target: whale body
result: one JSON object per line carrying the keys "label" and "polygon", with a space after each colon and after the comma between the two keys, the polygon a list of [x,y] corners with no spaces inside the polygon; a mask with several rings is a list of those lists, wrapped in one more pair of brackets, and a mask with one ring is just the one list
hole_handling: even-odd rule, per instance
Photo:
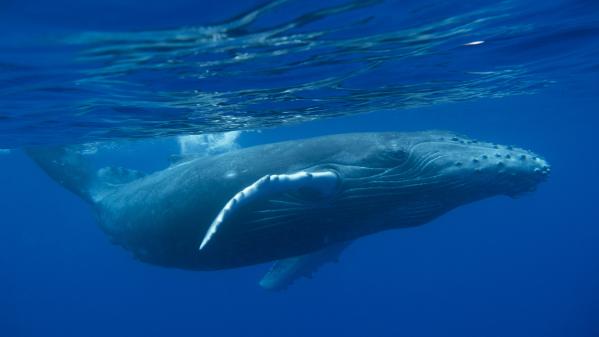
{"label": "whale body", "polygon": [[54,179],[89,202],[97,213],[100,226],[114,242],[132,252],[139,260],[157,265],[195,270],[213,270],[238,267],[272,261],[277,261],[260,284],[269,289],[283,288],[297,278],[310,273],[326,262],[337,259],[342,250],[352,241],[366,235],[392,229],[422,225],[459,206],[497,195],[515,196],[531,191],[549,175],[550,167],[544,159],[527,150],[478,141],[446,131],[426,131],[409,133],[390,132],[341,134],[255,146],[208,157],[198,157],[180,161],[163,170],[147,175],[124,169],[107,168],[97,171],[87,168],[78,153],[64,148],[29,150],[31,157]]}

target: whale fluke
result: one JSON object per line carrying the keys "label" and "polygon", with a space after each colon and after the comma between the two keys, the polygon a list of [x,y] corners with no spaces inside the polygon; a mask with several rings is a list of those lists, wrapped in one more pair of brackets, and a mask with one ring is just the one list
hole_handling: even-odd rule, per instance
{"label": "whale fluke", "polygon": [[94,173],[88,162],[84,159],[82,154],[74,147],[61,147],[57,146],[55,147],[32,148],[26,149],[26,153],[54,180],[59,184],[88,202],[93,202],[93,197],[90,192],[94,178]]}
{"label": "whale fluke", "polygon": [[26,149],[27,155],[33,160],[54,180],[62,186],[90,203],[95,203],[105,195],[111,191],[123,185],[144,177],[145,173],[130,169],[119,167],[106,167],[96,170],[90,163],[79,146],[63,146],[32,148]]}
{"label": "whale fluke", "polygon": [[271,196],[275,194],[289,192],[301,189],[312,190],[323,196],[329,195],[336,190],[338,182],[338,175],[331,171],[311,172],[301,171],[291,174],[269,175],[264,176],[252,184],[246,187],[230,199],[220,211],[209,227],[199,247],[199,251],[203,249],[217,231],[219,227],[224,222],[241,207],[254,200]]}

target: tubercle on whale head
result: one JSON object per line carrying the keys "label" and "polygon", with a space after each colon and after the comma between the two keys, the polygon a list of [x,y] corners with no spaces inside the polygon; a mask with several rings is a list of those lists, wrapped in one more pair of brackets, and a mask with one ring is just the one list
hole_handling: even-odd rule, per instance
{"label": "tubercle on whale head", "polygon": [[417,157],[423,158],[427,161],[424,165],[431,175],[437,175],[445,177],[445,179],[463,183],[463,187],[472,190],[477,190],[486,195],[506,195],[512,197],[516,197],[528,192],[534,191],[538,185],[546,180],[552,169],[545,159],[530,151],[520,148],[479,141],[470,138],[449,133],[430,134],[426,137],[419,139],[410,146],[410,152]]}

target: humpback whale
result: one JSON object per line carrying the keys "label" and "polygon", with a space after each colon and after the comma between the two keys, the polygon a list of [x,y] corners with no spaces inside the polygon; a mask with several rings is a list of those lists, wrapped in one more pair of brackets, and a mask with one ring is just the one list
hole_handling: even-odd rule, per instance
{"label": "humpback whale", "polygon": [[90,168],[80,154],[67,147],[28,150],[29,154],[49,176],[88,202],[97,214],[99,224],[115,243],[132,252],[137,259],[151,264],[194,270],[215,270],[276,261],[259,284],[268,289],[284,288],[298,278],[310,274],[324,263],[335,260],[349,243],[363,236],[387,230],[422,225],[459,206],[497,195],[517,196],[533,190],[549,176],[550,167],[544,159],[527,150],[479,141],[443,130],[407,133],[392,132],[339,134],[249,147],[217,155],[183,159],[163,170],[149,174],[113,167],[96,170]]}

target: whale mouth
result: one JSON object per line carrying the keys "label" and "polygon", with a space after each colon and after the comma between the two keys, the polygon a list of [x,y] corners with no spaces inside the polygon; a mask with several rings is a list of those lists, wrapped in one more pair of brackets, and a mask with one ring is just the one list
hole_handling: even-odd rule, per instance
{"label": "whale mouth", "polygon": [[541,167],[535,168],[532,173],[532,174],[521,177],[521,179],[515,181],[511,184],[514,188],[514,190],[506,194],[508,196],[515,199],[527,194],[534,192],[538,189],[539,184],[547,181],[551,172],[551,168],[549,164],[545,163]]}

